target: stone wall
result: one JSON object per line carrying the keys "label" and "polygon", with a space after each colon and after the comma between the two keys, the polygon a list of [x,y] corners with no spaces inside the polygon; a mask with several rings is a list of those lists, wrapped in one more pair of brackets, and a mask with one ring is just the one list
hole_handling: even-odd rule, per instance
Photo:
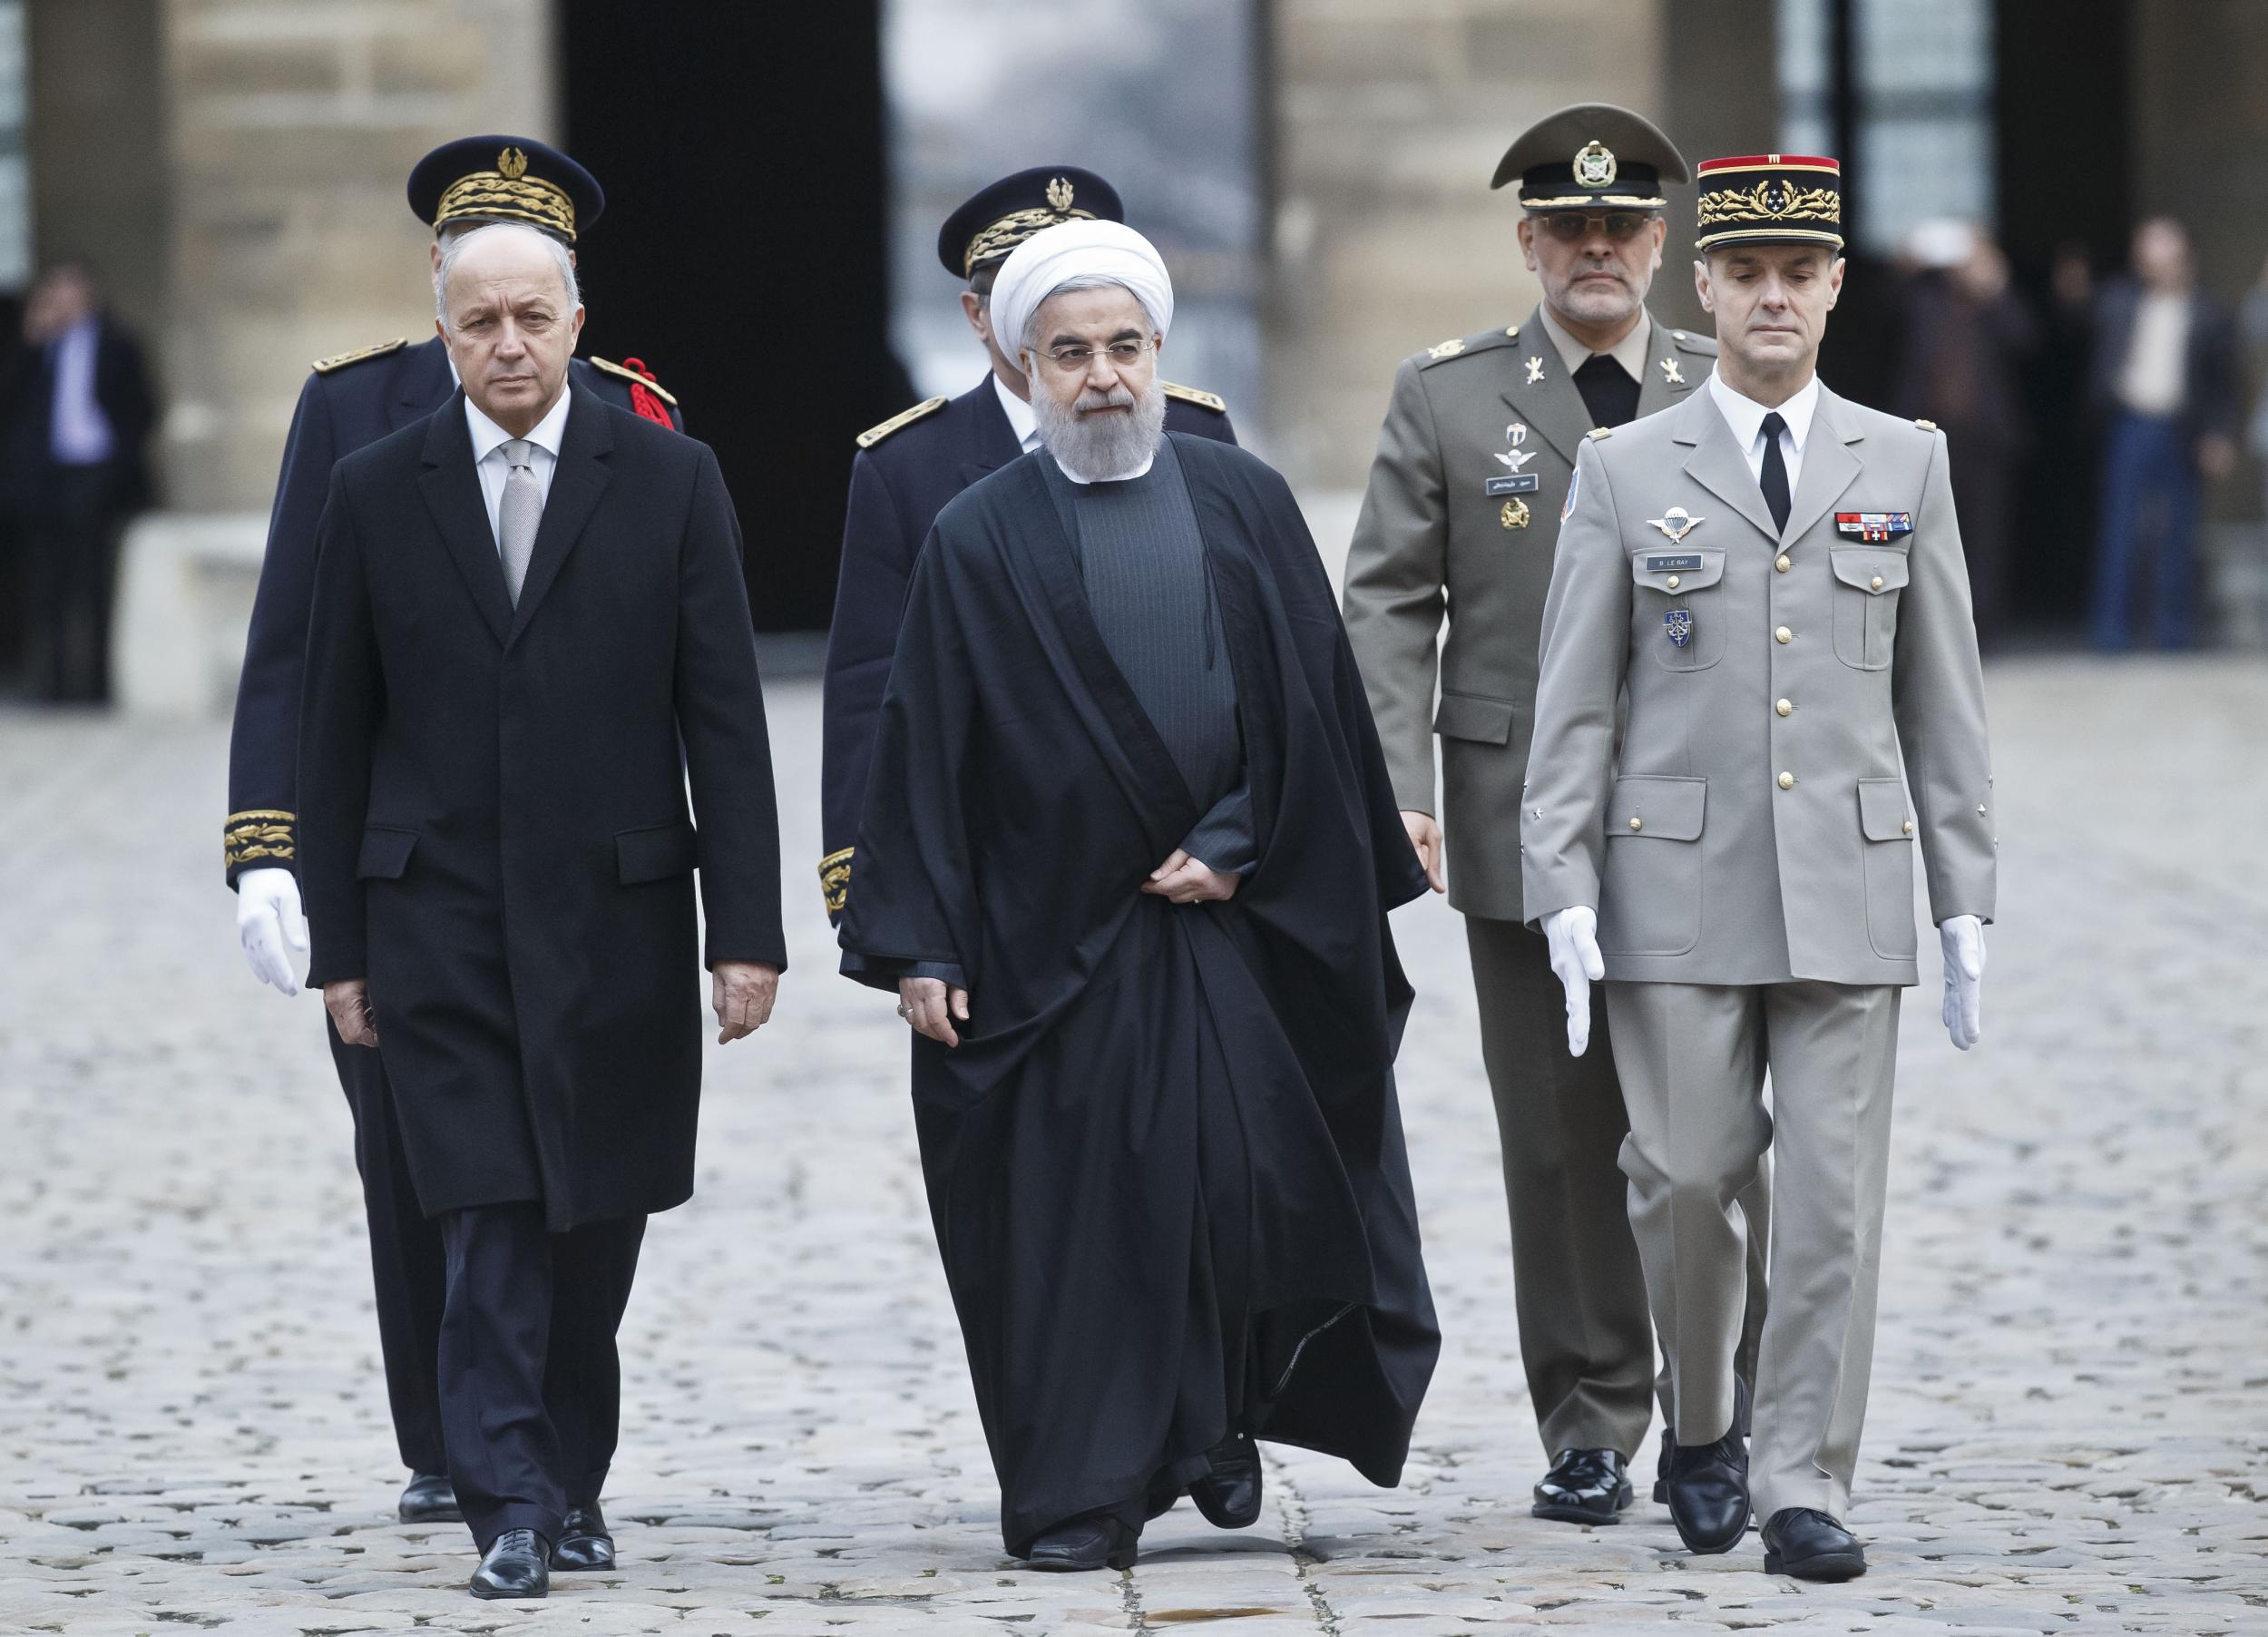
{"label": "stone wall", "polygon": [[300,0],[36,0],[31,17],[37,243],[86,249],[109,265],[125,310],[153,328],[168,410],[160,451],[168,505],[200,512],[266,507],[292,405],[311,358],[430,328],[424,230],[407,211],[402,189],[409,165],[440,140],[471,132],[508,129],[544,137],[555,128],[552,0],[371,0],[318,5]]}

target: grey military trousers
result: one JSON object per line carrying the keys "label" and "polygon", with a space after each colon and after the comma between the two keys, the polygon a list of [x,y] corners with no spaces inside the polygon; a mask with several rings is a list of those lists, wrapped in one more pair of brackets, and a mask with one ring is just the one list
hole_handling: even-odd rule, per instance
{"label": "grey military trousers", "polygon": [[[1610,1039],[1631,1127],[1620,1160],[1653,1314],[1673,1376],[1677,1442],[1700,1445],[1724,1436],[1735,1415],[1735,1368],[1756,1239],[1738,1199],[1771,1148],[1775,1184],[1769,1264],[1771,1299],[1755,1368],[1750,1486],[1757,1517],[1800,1506],[1846,1518],[1871,1377],[1901,990],[1804,982],[1745,986],[1616,982],[1606,984]],[[1774,1101],[1767,1115],[1761,1097],[1768,1069]]]}
{"label": "grey military trousers", "polygon": [[[1633,1457],[1645,1439],[1658,1397],[1666,1424],[1672,1416],[1667,1365],[1658,1374],[1646,1278],[1626,1204],[1626,1181],[1618,1164],[1630,1129],[1614,1060],[1598,1020],[1601,989],[1594,985],[1594,1047],[1579,1059],[1566,1052],[1564,989],[1549,966],[1547,940],[1516,922],[1467,915],[1468,942],[1479,1005],[1483,1057],[1497,1115],[1514,1264],[1516,1310],[1523,1368],[1544,1449],[1610,1448]],[[1742,1379],[1752,1381],[1766,1305],[1765,1253],[1771,1184],[1768,1162],[1757,1167],[1740,1201],[1754,1223],[1735,1369]]]}

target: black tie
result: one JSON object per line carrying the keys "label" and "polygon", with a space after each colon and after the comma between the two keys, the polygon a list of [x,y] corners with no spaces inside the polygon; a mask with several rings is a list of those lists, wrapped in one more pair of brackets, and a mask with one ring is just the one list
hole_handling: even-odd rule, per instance
{"label": "black tie", "polygon": [[1574,380],[1595,426],[1620,426],[1636,418],[1640,385],[1609,354],[1594,354],[1575,372]]}
{"label": "black tie", "polygon": [[1780,444],[1780,436],[1786,429],[1786,423],[1777,412],[1770,412],[1763,418],[1762,430],[1765,440],[1760,476],[1762,493],[1778,530],[1784,533],[1792,504],[1788,476]]}

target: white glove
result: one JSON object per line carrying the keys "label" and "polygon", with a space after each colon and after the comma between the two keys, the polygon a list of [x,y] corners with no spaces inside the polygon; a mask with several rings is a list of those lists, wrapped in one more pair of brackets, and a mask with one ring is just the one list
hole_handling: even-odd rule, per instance
{"label": "white glove", "polygon": [[1981,921],[1973,914],[1950,917],[1940,926],[1943,969],[1943,994],[1941,1019],[1955,1047],[1965,1052],[1976,1045],[1981,1034],[1981,984],[1986,964],[1986,953]]}
{"label": "white glove", "polygon": [[309,947],[308,926],[296,878],[291,871],[279,867],[245,870],[237,877],[239,936],[254,975],[288,997],[299,993],[296,964],[288,950],[304,957]]}
{"label": "white glove", "polygon": [[1603,959],[1596,937],[1597,916],[1593,908],[1578,905],[1554,913],[1544,918],[1550,966],[1565,989],[1569,1051],[1572,1056],[1583,1056],[1588,1047],[1591,1022],[1590,985],[1604,979]]}

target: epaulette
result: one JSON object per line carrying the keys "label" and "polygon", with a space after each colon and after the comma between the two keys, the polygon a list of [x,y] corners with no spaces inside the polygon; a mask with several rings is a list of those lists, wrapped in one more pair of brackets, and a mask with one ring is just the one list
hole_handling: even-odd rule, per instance
{"label": "epaulette", "polygon": [[407,345],[406,338],[396,338],[378,344],[338,355],[314,360],[311,367],[316,373],[327,374],[367,359],[389,354]]}
{"label": "epaulette", "polygon": [[1916,417],[1913,423],[1917,427],[1926,432],[1934,433],[1940,429],[1936,422],[1929,419]]}
{"label": "epaulette", "polygon": [[664,388],[649,374],[601,358],[593,357],[589,360],[594,368],[625,379],[649,391],[665,402],[674,407],[679,403],[673,395]]}
{"label": "epaulette", "polygon": [[1486,331],[1475,336],[1452,338],[1427,348],[1414,359],[1419,368],[1428,368],[1451,359],[1509,345],[1519,337],[1519,326],[1514,326],[1505,329]]}
{"label": "epaulette", "polygon": [[869,449],[899,430],[924,418],[946,406],[950,400],[944,397],[934,397],[894,416],[858,435],[855,443],[860,449]]}
{"label": "epaulette", "polygon": [[1715,338],[1699,335],[1681,329],[1672,329],[1671,339],[1678,350],[1697,356],[1716,357],[1720,349]]}
{"label": "epaulette", "polygon": [[1174,383],[1161,380],[1158,385],[1166,396],[1206,408],[1218,414],[1226,414],[1226,401],[1217,394]]}
{"label": "epaulette", "polygon": [[1593,426],[1586,435],[1590,441],[1600,441],[1612,436],[1612,428],[1606,426]]}

